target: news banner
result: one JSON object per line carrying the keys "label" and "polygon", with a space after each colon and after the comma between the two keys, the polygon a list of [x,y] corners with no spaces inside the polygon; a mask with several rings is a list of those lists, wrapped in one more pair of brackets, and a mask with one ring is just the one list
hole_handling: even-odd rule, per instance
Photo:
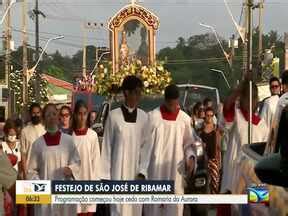
{"label": "news banner", "polygon": [[[173,181],[56,181],[42,180],[32,181],[20,180],[16,182],[16,203],[19,204],[99,204],[246,204],[249,202],[260,202],[269,200],[269,194],[264,189],[265,195],[264,200],[255,199],[255,192],[257,197],[261,197],[257,193],[264,190],[258,190],[258,186],[253,187],[248,194],[238,195],[231,195],[193,194],[184,194],[186,195],[175,194]],[[252,197],[250,200],[250,193],[253,192]]]}

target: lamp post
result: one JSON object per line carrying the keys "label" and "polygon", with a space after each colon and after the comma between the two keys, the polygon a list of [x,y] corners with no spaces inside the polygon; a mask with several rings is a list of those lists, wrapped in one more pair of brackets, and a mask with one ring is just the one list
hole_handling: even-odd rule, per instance
{"label": "lamp post", "polygon": [[220,70],[214,69],[210,69],[210,71],[216,72],[221,74],[225,81],[229,89],[231,88],[231,87],[225,75],[224,76],[224,72]]}
{"label": "lamp post", "polygon": [[16,2],[16,0],[11,0],[9,5],[3,15],[1,19],[0,24],[2,25],[8,13],[11,8]]}
{"label": "lamp post", "polygon": [[237,31],[240,36],[243,43],[246,43],[246,35],[245,37],[246,32],[245,28],[244,28],[239,25],[238,24],[235,19],[232,13],[226,0],[223,0],[226,8],[231,18],[233,23],[236,28]]}
{"label": "lamp post", "polygon": [[231,67],[231,63],[229,58],[229,54],[225,51],[223,46],[215,29],[215,28],[209,25],[203,24],[204,23],[199,23],[199,25],[201,25],[203,27],[207,28],[211,30],[215,36],[220,47],[230,67]]}
{"label": "lamp post", "polygon": [[[5,22],[4,33],[5,31],[5,83],[9,90],[9,94],[10,92],[10,81],[11,63],[10,65],[11,57],[11,15],[10,10],[12,7],[16,2],[16,0],[6,0],[5,5],[5,10],[3,15],[0,21],[0,25],[1,25]],[[12,111],[11,97],[9,97],[7,107],[7,113],[9,117],[12,114],[13,110]],[[2,99],[2,95],[0,99],[1,101]]]}
{"label": "lamp post", "polygon": [[[58,40],[64,38],[64,36],[56,36],[58,37],[54,37],[47,40],[49,41],[47,41],[45,46],[42,51],[36,63],[32,68],[27,71],[29,72],[25,75],[28,76],[28,75],[29,74],[33,74],[34,73],[42,58],[47,48],[49,43],[54,40]],[[36,92],[40,93],[40,77],[38,76],[36,78]],[[39,102],[40,102],[41,96],[40,98],[40,94],[37,94],[36,97],[36,101]],[[30,77],[28,77],[27,82],[27,83],[24,84],[28,86],[28,82]],[[36,74],[38,75],[40,74]],[[26,87],[25,89],[27,89]]]}
{"label": "lamp post", "polygon": [[32,70],[34,72],[36,68],[41,60],[47,48],[49,43],[54,40],[58,40],[64,38],[64,36],[59,36],[52,38],[48,39],[48,41],[47,41],[45,46],[40,55],[37,62],[36,63],[30,70]]}
{"label": "lamp post", "polygon": [[96,69],[97,69],[98,65],[103,57],[105,55],[110,54],[110,51],[109,51],[102,53],[99,58],[94,67],[90,74],[90,78],[92,76]]}

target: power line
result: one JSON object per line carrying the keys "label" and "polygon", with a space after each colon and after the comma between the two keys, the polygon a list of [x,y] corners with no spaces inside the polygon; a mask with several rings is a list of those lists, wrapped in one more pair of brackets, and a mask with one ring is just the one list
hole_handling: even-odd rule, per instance
{"label": "power line", "polygon": [[[67,34],[57,33],[42,31],[40,31],[41,34],[48,35],[52,35],[57,36],[62,35],[66,38],[76,38],[80,39],[84,38],[82,36]],[[102,41],[107,42],[109,39],[93,37],[87,37],[87,39],[91,40]],[[158,44],[177,44],[177,41],[157,41]],[[22,30],[12,27],[12,29],[13,31],[22,33]],[[26,31],[31,35],[35,35],[34,31],[30,29]],[[80,40],[78,40],[76,41],[80,42]],[[99,29],[101,29],[100,26]],[[186,42],[187,44],[189,43],[187,42]]]}
{"label": "power line", "polygon": [[[61,2],[57,1],[51,2],[41,2],[42,5],[66,5],[79,7],[86,6],[110,6],[127,5],[127,1],[119,2],[106,2],[108,1],[102,2],[98,2],[88,1],[79,3],[75,2]],[[223,6],[223,3],[219,2],[212,1],[208,2],[203,2],[200,1],[196,2],[168,2],[158,3],[160,2],[155,3],[149,2],[150,3],[145,3],[145,5],[158,6]],[[288,5],[288,3],[286,2],[267,2],[264,4],[269,5]],[[242,6],[242,4],[237,2],[230,2],[229,4],[233,6]],[[34,4],[32,3],[27,3],[30,4]]]}
{"label": "power line", "polygon": [[[68,47],[82,48],[82,45],[73,43],[66,42],[60,41],[62,42],[58,41],[54,41],[53,43],[63,45],[70,46]],[[49,37],[39,36],[41,37],[39,37],[41,41],[46,41],[50,39]],[[28,34],[35,37],[35,33],[27,32],[27,34]],[[12,29],[12,31],[21,32],[23,31],[19,30]]]}
{"label": "power line", "polygon": [[[64,37],[71,38],[77,38],[81,39],[83,37],[74,35],[66,34],[56,33],[48,32],[40,31],[41,34],[52,35],[56,36],[63,35]],[[104,41],[105,41],[108,39],[102,38],[88,37],[89,40]],[[13,31],[22,33],[22,30],[12,27],[12,29]],[[27,30],[27,34],[28,32],[30,35],[34,35],[36,34],[32,31],[34,30]]]}

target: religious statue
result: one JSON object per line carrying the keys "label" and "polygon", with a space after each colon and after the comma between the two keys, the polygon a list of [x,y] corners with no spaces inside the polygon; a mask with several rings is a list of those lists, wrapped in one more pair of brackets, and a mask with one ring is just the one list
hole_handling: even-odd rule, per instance
{"label": "religious statue", "polygon": [[156,32],[159,26],[159,18],[154,14],[150,11],[139,4],[139,1],[135,0],[130,0],[131,4],[128,5],[122,8],[110,19],[108,24],[110,32],[110,36],[111,40],[110,43],[112,46],[112,61],[113,73],[117,73],[124,66],[133,62],[133,59],[140,60],[144,66],[154,65],[156,62]]}
{"label": "religious statue", "polygon": [[120,50],[120,64],[121,66],[129,64],[129,48],[127,42],[126,32],[124,31],[122,31],[122,36]]}
{"label": "religious statue", "polygon": [[141,60],[142,63],[146,65],[148,62],[148,51],[147,36],[147,32],[145,27],[142,27],[140,31],[141,39],[141,43],[137,52],[137,56],[139,60]]}

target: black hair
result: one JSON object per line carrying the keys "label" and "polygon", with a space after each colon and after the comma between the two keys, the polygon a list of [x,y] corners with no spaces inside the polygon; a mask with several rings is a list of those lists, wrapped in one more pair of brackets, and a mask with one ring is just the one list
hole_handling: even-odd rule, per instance
{"label": "black hair", "polygon": [[[77,122],[78,124],[76,117],[76,116],[80,109],[81,108],[83,107],[87,109],[88,112],[88,107],[86,103],[84,103],[86,102],[82,100],[78,100],[75,105],[74,107],[73,114],[72,125],[72,129],[77,129]],[[87,118],[86,124],[88,127],[88,120]]]}
{"label": "black hair", "polygon": [[14,129],[16,132],[16,126],[15,122],[11,119],[7,119],[5,122],[5,124],[3,130],[6,135],[7,135],[10,129]]}
{"label": "black hair", "polygon": [[205,98],[203,102],[204,106],[206,106],[209,102],[213,102],[210,98],[206,97],[208,98]]}
{"label": "black hair", "polygon": [[92,113],[96,113],[97,116],[98,112],[95,110],[91,110],[93,111],[90,111],[87,118],[88,120],[87,121],[88,127],[92,127],[93,125],[90,124],[90,120],[91,116]]}
{"label": "black hair", "polygon": [[282,74],[281,78],[282,84],[287,85],[288,85],[288,70],[285,70]]}
{"label": "black hair", "polygon": [[70,117],[72,116],[72,111],[70,107],[66,105],[63,105],[60,109],[60,115],[63,110],[68,110]]}
{"label": "black hair", "polygon": [[205,109],[205,113],[209,112],[210,111],[214,113],[215,115],[215,112],[213,108],[212,107],[208,107]]}
{"label": "black hair", "polygon": [[18,118],[14,120],[15,126],[18,128],[22,128],[23,127],[23,123],[22,119]]}
{"label": "black hair", "polygon": [[204,105],[203,104],[203,103],[199,101],[194,105],[193,110],[193,114],[196,115],[197,115],[198,109],[199,111],[200,106]]}
{"label": "black hair", "polygon": [[32,110],[35,108],[39,108],[41,112],[42,110],[42,109],[39,103],[32,103],[29,108],[29,113],[32,114]]}
{"label": "black hair", "polygon": [[270,78],[269,83],[270,87],[272,83],[273,82],[277,81],[280,85],[280,80],[276,77],[271,77],[273,78]]}
{"label": "black hair", "polygon": [[[243,80],[243,85],[241,90],[241,94],[240,96],[242,99],[247,98],[245,99],[249,99],[249,88],[250,90],[249,80],[245,80],[244,82]],[[258,89],[256,84],[254,83],[256,82],[252,82],[252,96],[253,98],[257,96],[258,98]]]}
{"label": "black hair", "polygon": [[141,79],[134,75],[128,75],[130,76],[126,76],[123,81],[121,87],[122,91],[129,90],[129,91],[134,90],[137,88],[141,88],[142,90],[143,86],[143,83]]}
{"label": "black hair", "polygon": [[[248,103],[249,105],[250,91],[250,87],[249,80],[244,80],[242,84],[240,95],[240,107],[246,110],[250,109],[249,108]],[[252,95],[253,101],[252,106],[254,105],[256,106],[256,103],[258,103],[258,89],[256,84],[254,83],[256,82],[252,82]],[[257,107],[255,107],[251,107],[254,109]]]}
{"label": "black hair", "polygon": [[168,85],[165,89],[165,100],[178,99],[180,95],[179,89],[177,85],[173,84]]}

